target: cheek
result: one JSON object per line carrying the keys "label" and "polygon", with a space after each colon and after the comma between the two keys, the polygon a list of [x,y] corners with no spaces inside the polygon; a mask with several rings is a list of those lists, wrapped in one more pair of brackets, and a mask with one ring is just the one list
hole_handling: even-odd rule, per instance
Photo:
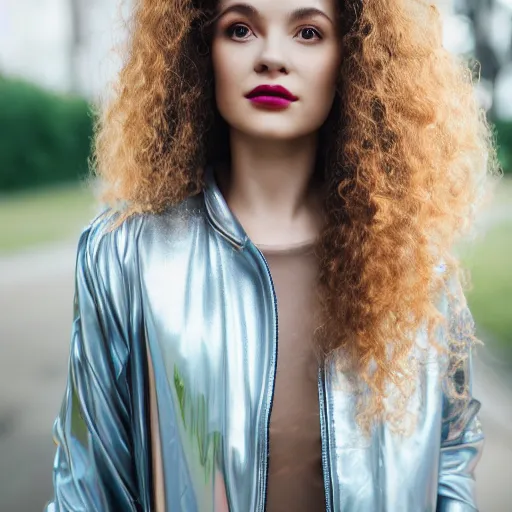
{"label": "cheek", "polygon": [[318,87],[325,92],[330,92],[334,93],[337,81],[339,71],[340,63],[338,56],[335,54],[331,54],[319,62],[314,74]]}
{"label": "cheek", "polygon": [[239,83],[239,66],[237,66],[236,52],[234,52],[230,49],[225,47],[221,42],[212,46],[212,60],[215,82],[219,86],[221,94],[225,89],[229,89]]}
{"label": "cheek", "polygon": [[309,70],[310,81],[309,88],[314,94],[316,108],[323,110],[330,109],[336,90],[337,80],[339,72],[339,62],[335,55],[321,60],[317,60],[317,65],[313,68]]}
{"label": "cheek", "polygon": [[216,105],[222,117],[230,124],[234,122],[240,115],[240,99],[243,95],[243,85],[247,72],[242,65],[245,59],[241,59],[239,54],[233,46],[227,47],[221,41],[217,44],[212,45],[212,61],[214,76]]}

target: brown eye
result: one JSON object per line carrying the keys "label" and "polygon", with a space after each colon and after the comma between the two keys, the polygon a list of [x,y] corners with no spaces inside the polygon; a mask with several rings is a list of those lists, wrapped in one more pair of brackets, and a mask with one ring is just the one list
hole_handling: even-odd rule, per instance
{"label": "brown eye", "polygon": [[313,40],[316,38],[321,39],[321,36],[319,32],[315,29],[311,27],[305,27],[300,30],[300,34],[301,34],[303,39],[306,40]]}
{"label": "brown eye", "polygon": [[249,28],[247,26],[240,24],[234,24],[228,28],[226,32],[229,37],[236,39],[245,39],[250,32]]}

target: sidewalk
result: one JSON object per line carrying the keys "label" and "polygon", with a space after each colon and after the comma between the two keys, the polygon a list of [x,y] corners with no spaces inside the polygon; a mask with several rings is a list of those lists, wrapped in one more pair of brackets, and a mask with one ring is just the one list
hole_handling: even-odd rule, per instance
{"label": "sidewalk", "polygon": [[504,374],[502,365],[493,363],[493,356],[489,349],[484,347],[478,347],[474,363],[474,375],[473,396],[483,403],[479,415],[485,437],[485,442],[482,457],[477,466],[475,473],[477,484],[477,502],[479,506],[479,512],[507,512],[512,510],[512,391],[510,377]]}
{"label": "sidewalk", "polygon": [[47,279],[53,276],[59,276],[74,269],[78,239],[78,234],[75,240],[69,240],[56,244],[27,249],[13,254],[5,255],[0,255],[0,291],[4,287],[13,286],[20,283],[25,283],[39,280],[43,277]]}

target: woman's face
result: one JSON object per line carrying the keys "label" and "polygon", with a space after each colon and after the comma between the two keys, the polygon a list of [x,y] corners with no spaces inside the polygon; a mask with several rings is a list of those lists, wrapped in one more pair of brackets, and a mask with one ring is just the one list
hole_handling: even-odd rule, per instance
{"label": "woman's face", "polygon": [[[304,136],[318,130],[327,118],[334,99],[336,82],[341,58],[340,43],[336,18],[335,0],[249,0],[243,3],[239,0],[219,0],[218,10],[220,14],[215,24],[212,46],[212,53],[217,105],[222,116],[231,127],[244,133],[258,138],[287,140]],[[291,101],[283,98],[282,91],[256,91],[252,99],[247,97],[255,87],[266,86],[283,86],[293,97]],[[276,99],[275,94],[282,95]]]}

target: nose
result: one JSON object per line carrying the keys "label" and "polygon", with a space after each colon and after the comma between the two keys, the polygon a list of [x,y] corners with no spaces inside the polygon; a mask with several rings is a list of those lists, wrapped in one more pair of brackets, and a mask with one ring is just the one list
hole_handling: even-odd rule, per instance
{"label": "nose", "polygon": [[286,46],[282,40],[278,37],[268,37],[264,39],[261,50],[256,61],[255,70],[258,73],[272,72],[288,73],[288,67],[286,61]]}

